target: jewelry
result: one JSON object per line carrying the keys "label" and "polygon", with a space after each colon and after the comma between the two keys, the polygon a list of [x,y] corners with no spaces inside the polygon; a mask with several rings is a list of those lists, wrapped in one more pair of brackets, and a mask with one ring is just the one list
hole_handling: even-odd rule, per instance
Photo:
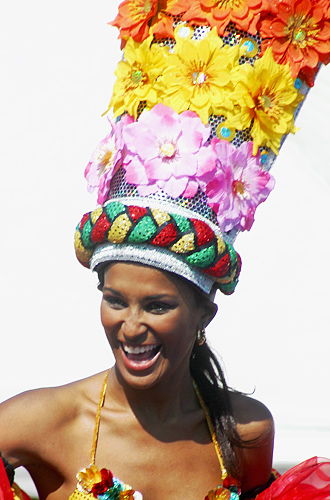
{"label": "jewelry", "polygon": [[202,328],[197,330],[197,336],[196,334],[198,345],[200,346],[204,344],[206,340],[206,335],[205,328]]}

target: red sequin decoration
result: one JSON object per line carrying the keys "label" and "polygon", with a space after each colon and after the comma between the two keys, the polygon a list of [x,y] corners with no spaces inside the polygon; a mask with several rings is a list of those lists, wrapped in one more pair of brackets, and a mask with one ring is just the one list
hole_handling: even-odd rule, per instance
{"label": "red sequin decoration", "polygon": [[163,247],[167,246],[175,240],[177,236],[177,233],[175,227],[173,223],[170,223],[162,229],[160,233],[153,239],[151,243],[158,246],[163,246]]}
{"label": "red sequin decoration", "polygon": [[100,243],[104,241],[106,232],[108,231],[111,225],[108,220],[104,212],[103,212],[101,216],[100,216],[92,230],[91,234],[91,238],[93,242],[98,243]]}
{"label": "red sequin decoration", "polygon": [[198,246],[201,246],[214,240],[214,233],[205,222],[202,221],[197,219],[191,219],[192,222],[194,226],[197,236],[197,242]]}
{"label": "red sequin decoration", "polygon": [[227,252],[216,264],[216,265],[208,269],[205,269],[204,272],[212,276],[214,276],[219,278],[224,276],[224,275],[228,273],[230,266],[230,257],[228,253]]}
{"label": "red sequin decoration", "polygon": [[129,206],[128,209],[129,214],[135,223],[136,221],[147,213],[147,209],[143,207],[131,206]]}
{"label": "red sequin decoration", "polygon": [[89,218],[89,213],[86,213],[83,217],[80,223],[80,230],[82,231],[84,227],[85,224]]}

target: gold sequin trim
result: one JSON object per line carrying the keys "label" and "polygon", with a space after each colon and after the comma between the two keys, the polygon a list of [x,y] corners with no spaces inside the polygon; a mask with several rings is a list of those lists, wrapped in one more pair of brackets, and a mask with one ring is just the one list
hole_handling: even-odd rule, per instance
{"label": "gold sequin trim", "polygon": [[122,214],[116,218],[110,229],[108,236],[108,240],[112,243],[122,243],[125,238],[127,233],[132,225],[127,215],[128,214]]}
{"label": "gold sequin trim", "polygon": [[170,215],[167,213],[161,210],[153,208],[151,208],[151,210],[152,214],[158,225],[159,226],[170,220]]}
{"label": "gold sequin trim", "polygon": [[175,252],[176,253],[185,253],[191,251],[195,249],[194,240],[194,234],[192,233],[188,233],[190,234],[185,235],[176,243],[171,247],[171,251]]}
{"label": "gold sequin trim", "polygon": [[103,212],[103,208],[101,207],[100,207],[96,209],[90,214],[92,224],[95,225],[96,222]]}

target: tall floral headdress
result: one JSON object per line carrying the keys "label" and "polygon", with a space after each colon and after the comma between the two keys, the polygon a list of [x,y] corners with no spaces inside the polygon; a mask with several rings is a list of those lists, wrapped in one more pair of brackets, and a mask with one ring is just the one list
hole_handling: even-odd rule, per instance
{"label": "tall floral headdress", "polygon": [[103,262],[114,260],[129,260],[152,265],[181,275],[208,293],[215,284],[225,294],[233,293],[242,264],[232,245],[238,232],[251,229],[257,206],[267,198],[275,183],[269,171],[287,134],[296,132],[294,121],[302,102],[314,80],[321,64],[330,62],[330,0],[124,0],[120,5],[117,17],[111,24],[118,28],[124,55],[115,72],[117,77],[108,109],[113,114],[108,135],[99,144],[85,170],[89,192],[97,190],[99,207],[83,217],[76,230],[75,241],[76,254],[82,264],[93,269]]}

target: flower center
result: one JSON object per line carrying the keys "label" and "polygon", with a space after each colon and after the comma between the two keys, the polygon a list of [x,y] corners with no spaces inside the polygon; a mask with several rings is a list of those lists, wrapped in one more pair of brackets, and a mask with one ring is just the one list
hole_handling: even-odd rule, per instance
{"label": "flower center", "polygon": [[129,4],[129,13],[131,18],[135,21],[139,21],[145,19],[147,15],[151,12],[152,8],[152,1],[150,0],[131,0]]}
{"label": "flower center", "polygon": [[291,39],[291,42],[295,45],[297,45],[301,48],[305,48],[312,45],[317,42],[318,34],[320,30],[317,27],[314,20],[302,14],[295,14],[288,19],[286,27],[284,29],[284,33],[287,38]]}
{"label": "flower center", "polygon": [[142,71],[140,70],[134,70],[136,71],[132,71],[131,76],[132,82],[137,85],[141,82],[143,77],[142,75]]}
{"label": "flower center", "polygon": [[133,89],[139,86],[143,85],[148,82],[148,77],[146,73],[144,73],[144,72],[140,66],[136,64],[135,63],[132,67],[130,75],[129,74],[130,77],[127,83],[128,87],[127,90]]}
{"label": "flower center", "polygon": [[245,189],[245,183],[241,180],[234,180],[232,184],[232,191],[234,195],[235,196],[239,197],[242,201],[244,199],[248,200],[250,199],[250,195]]}
{"label": "flower center", "polygon": [[151,0],[146,0],[144,4],[144,10],[147,14],[148,13],[151,11],[152,7]]}
{"label": "flower center", "polygon": [[192,77],[193,84],[196,85],[196,84],[201,85],[206,81],[206,76],[204,72],[195,71],[197,72],[193,72]]}
{"label": "flower center", "polygon": [[212,0],[213,4],[219,8],[220,9],[234,9],[240,7],[242,3],[242,0]]}
{"label": "flower center", "polygon": [[105,173],[109,171],[113,164],[114,156],[113,151],[109,149],[106,150],[99,153],[97,160],[98,160],[97,170],[98,172],[98,176],[101,178]]}
{"label": "flower center", "polygon": [[162,144],[159,149],[161,158],[173,158],[176,152],[176,145],[171,142],[166,142]]}
{"label": "flower center", "polygon": [[272,104],[271,98],[267,95],[261,95],[263,96],[259,96],[259,101],[261,106],[265,111],[270,109],[269,108],[273,105]]}
{"label": "flower center", "polygon": [[255,103],[256,101],[256,108],[263,111],[267,114],[270,119],[278,120],[283,113],[283,111],[279,105],[279,98],[276,93],[275,89],[264,88],[257,97]]}

